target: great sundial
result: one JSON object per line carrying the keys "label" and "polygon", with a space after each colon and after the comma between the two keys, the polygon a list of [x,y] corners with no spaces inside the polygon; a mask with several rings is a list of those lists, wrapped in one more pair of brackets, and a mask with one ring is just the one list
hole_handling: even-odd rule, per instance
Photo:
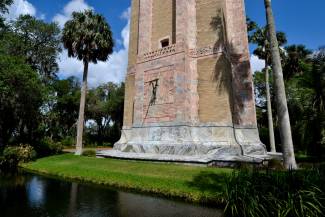
{"label": "great sundial", "polygon": [[246,19],[243,0],[132,0],[132,9],[128,71],[126,78],[126,87],[124,117],[124,123],[121,139],[114,145],[114,149],[110,151],[103,151],[99,155],[118,158],[199,163],[210,164],[224,162],[230,163],[239,161],[256,162],[260,163],[268,157],[265,147],[260,140],[256,120],[256,115],[248,45]]}

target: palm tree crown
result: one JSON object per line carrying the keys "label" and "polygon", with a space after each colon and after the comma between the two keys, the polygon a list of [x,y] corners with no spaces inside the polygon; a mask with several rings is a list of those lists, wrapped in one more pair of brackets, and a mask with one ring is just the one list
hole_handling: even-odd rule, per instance
{"label": "palm tree crown", "polygon": [[103,16],[98,14],[94,14],[92,10],[88,10],[82,13],[80,12],[74,12],[72,15],[72,19],[66,23],[64,27],[62,39],[64,46],[68,51],[68,57],[76,57],[80,60],[95,63],[98,61],[106,61],[109,55],[113,52],[114,42],[112,38],[112,34],[111,29],[109,25]]}

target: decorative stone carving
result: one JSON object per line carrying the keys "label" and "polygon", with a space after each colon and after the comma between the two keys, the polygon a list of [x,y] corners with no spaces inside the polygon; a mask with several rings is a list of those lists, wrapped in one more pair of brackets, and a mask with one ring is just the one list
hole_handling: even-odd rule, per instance
{"label": "decorative stone carving", "polygon": [[184,51],[184,48],[182,43],[178,44],[173,44],[167,47],[162,48],[152,51],[145,53],[142,55],[138,56],[138,63],[142,63],[145,62],[150,61],[164,57],[176,54]]}
{"label": "decorative stone carving", "polygon": [[211,55],[216,54],[220,54],[224,52],[224,47],[222,46],[218,46],[216,47],[212,45],[209,46],[201,48],[189,49],[189,51],[188,53],[190,57],[195,58]]}

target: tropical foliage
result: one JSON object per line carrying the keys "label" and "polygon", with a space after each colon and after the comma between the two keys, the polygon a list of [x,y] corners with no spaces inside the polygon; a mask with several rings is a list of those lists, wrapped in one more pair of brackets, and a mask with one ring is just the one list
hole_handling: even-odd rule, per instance
{"label": "tropical foliage", "polygon": [[285,172],[269,170],[264,171],[254,170],[245,170],[237,171],[227,178],[227,185],[225,195],[225,199],[227,203],[225,210],[226,216],[237,217],[272,217],[276,216],[281,217],[303,217],[307,216],[320,217],[325,215],[325,189],[323,184],[325,180],[325,171],[323,167],[318,169]]}
{"label": "tropical foliage", "polygon": [[[81,84],[78,78],[73,77],[59,79],[57,75],[58,69],[58,56],[61,51],[61,31],[57,24],[45,22],[29,15],[24,15],[11,22],[2,23],[0,41],[0,159],[4,158],[3,154],[7,147],[15,147],[21,144],[30,144],[37,153],[38,157],[61,153],[63,146],[74,146],[76,142],[74,138],[76,134],[78,114],[81,94],[80,90]],[[117,84],[109,83],[90,90],[90,100],[86,107],[86,130],[85,134],[87,145],[98,144],[112,144],[119,139],[122,122],[124,94],[124,84]],[[100,29],[106,38],[100,38],[96,33],[94,41],[103,47],[110,46],[104,51],[99,51],[91,47],[90,52],[94,58],[89,61],[105,60],[104,52],[112,52],[112,45],[106,39],[111,39],[111,33],[108,25]],[[1,1],[1,12],[6,12],[6,5]],[[99,22],[100,16],[94,15],[94,20]]]}
{"label": "tropical foliage", "polygon": [[284,165],[287,169],[296,169],[298,168],[295,157],[291,126],[286,93],[285,85],[283,75],[283,68],[281,62],[279,43],[277,37],[275,21],[273,14],[272,5],[271,0],[264,0],[265,11],[266,13],[268,40],[270,44],[271,62],[272,60],[273,79],[275,98],[276,109],[282,149]]}
{"label": "tropical foliage", "polygon": [[[324,95],[325,86],[324,59],[320,58],[322,51],[316,51],[313,53],[302,45],[292,45],[284,48],[285,55],[283,56],[282,63],[285,70],[284,72],[289,111],[291,122],[293,138],[296,150],[304,155],[320,157],[324,154],[324,130],[325,126],[324,119]],[[266,96],[265,77],[263,72],[255,72],[254,77],[258,120],[258,124],[260,131],[261,138],[265,144],[269,144],[268,134],[267,133],[268,125],[266,101]],[[278,126],[278,122],[276,118],[274,120],[276,142],[277,140],[278,150],[281,150]],[[274,99],[274,91],[271,83],[271,99]],[[271,80],[273,79],[271,70]],[[272,113],[276,113],[273,109]]]}
{"label": "tropical foliage", "polygon": [[[275,137],[274,133],[273,114],[272,107],[273,97],[271,101],[271,89],[269,80],[270,80],[270,67],[272,63],[271,58],[271,54],[270,43],[268,37],[268,31],[266,27],[262,28],[260,27],[254,22],[248,19],[247,23],[249,35],[248,36],[249,42],[258,45],[252,53],[260,59],[264,60],[265,64],[263,71],[265,75],[265,83],[264,87],[262,91],[266,94],[266,98],[265,102],[267,107],[268,121],[269,139],[271,152],[276,152]],[[284,45],[287,41],[285,33],[281,32],[277,32],[278,45],[280,46]],[[256,91],[255,95],[259,95],[260,93]],[[285,52],[281,52],[283,57],[284,53]],[[280,52],[282,50],[279,48]]]}
{"label": "tropical foliage", "polygon": [[[280,48],[281,60],[285,84],[292,130],[293,140],[296,150],[304,155],[309,155],[321,157],[324,152],[324,130],[325,126],[324,121],[324,92],[325,88],[324,83],[324,48],[314,51],[309,50],[303,45],[294,45],[284,46],[288,43],[284,32],[278,32],[277,36]],[[272,104],[273,121],[275,129],[275,138],[278,152],[281,150],[281,146],[278,118],[276,118],[275,103],[275,97],[272,68],[268,70],[270,74],[270,83],[267,83],[265,77],[266,69],[260,71],[254,72],[254,79],[257,111],[258,123],[261,140],[270,147],[270,138],[268,132],[269,126],[267,101],[270,100]],[[253,52],[259,59],[266,60],[266,67],[271,64],[271,57],[267,35],[266,27],[261,28],[254,22],[248,19],[249,41],[256,46]],[[267,85],[270,85],[270,99],[267,99]]]}

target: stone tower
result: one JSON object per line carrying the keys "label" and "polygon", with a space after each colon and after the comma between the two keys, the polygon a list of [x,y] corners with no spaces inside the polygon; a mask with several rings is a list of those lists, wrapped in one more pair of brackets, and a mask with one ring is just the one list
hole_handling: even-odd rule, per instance
{"label": "stone tower", "polygon": [[124,125],[120,141],[115,144],[114,149],[108,155],[125,158],[156,159],[198,162],[221,161],[259,158],[266,155],[266,149],[260,141],[257,126],[253,91],[252,76],[250,68],[246,21],[243,0],[132,0],[132,9],[128,72],[126,76],[126,83]]}

